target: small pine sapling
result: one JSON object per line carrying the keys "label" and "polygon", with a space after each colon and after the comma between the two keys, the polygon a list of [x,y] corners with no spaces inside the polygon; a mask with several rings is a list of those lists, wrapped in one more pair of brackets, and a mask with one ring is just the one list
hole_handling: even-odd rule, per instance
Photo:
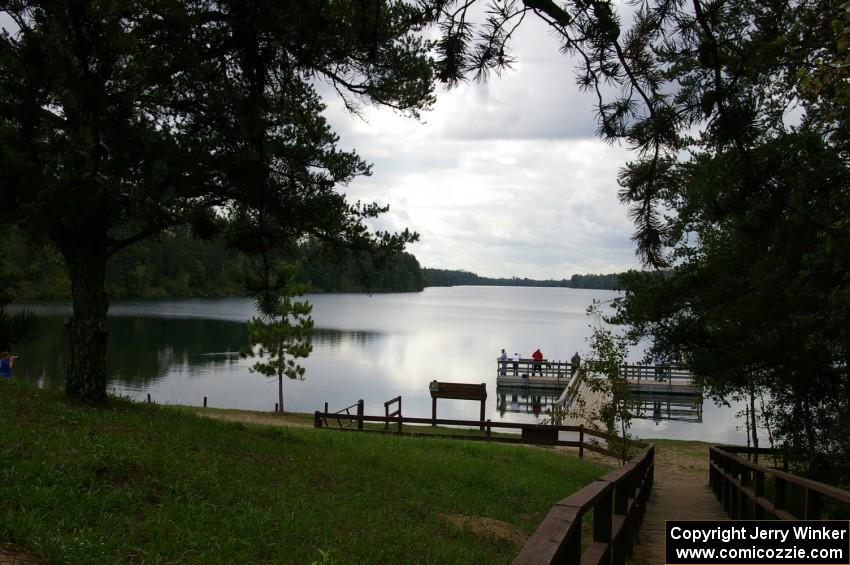
{"label": "small pine sapling", "polygon": [[283,389],[283,376],[293,379],[302,378],[306,369],[296,363],[295,359],[308,357],[312,350],[310,339],[314,321],[310,316],[312,304],[294,299],[307,292],[307,286],[296,282],[298,271],[297,265],[278,262],[273,265],[263,269],[265,282],[255,295],[257,308],[260,315],[251,319],[248,323],[249,344],[239,352],[242,357],[257,357],[258,361],[249,370],[278,379],[278,412],[284,414]]}

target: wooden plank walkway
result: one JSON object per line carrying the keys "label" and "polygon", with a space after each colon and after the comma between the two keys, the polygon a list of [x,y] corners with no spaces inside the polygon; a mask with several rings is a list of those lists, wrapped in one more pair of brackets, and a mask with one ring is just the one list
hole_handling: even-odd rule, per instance
{"label": "wooden plank walkway", "polygon": [[729,520],[708,486],[708,444],[688,444],[674,447],[662,442],[661,445],[656,444],[655,472],[653,489],[633,556],[629,562],[633,565],[657,565],[665,563],[665,520]]}

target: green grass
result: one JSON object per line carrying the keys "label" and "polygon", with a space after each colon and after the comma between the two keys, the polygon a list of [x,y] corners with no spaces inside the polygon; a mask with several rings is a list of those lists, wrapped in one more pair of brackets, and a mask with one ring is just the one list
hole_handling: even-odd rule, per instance
{"label": "green grass", "polygon": [[146,562],[249,563],[509,563],[519,548],[516,542],[454,526],[445,516],[458,515],[484,517],[501,521],[530,535],[554,502],[583,487],[606,469],[573,457],[528,447],[448,440],[239,424],[198,417],[184,410],[115,399],[108,408],[92,409],[64,401],[58,392],[40,390],[0,380],[0,545],[8,544],[50,563]]}

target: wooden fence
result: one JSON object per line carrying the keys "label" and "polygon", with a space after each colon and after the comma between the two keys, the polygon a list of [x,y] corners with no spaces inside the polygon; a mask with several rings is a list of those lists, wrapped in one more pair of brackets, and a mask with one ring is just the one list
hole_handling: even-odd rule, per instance
{"label": "wooden fence", "polygon": [[[398,421],[398,432],[402,432],[402,399],[400,395],[384,403],[386,420],[384,428],[388,430],[390,418],[396,417]],[[390,406],[397,403],[398,407],[392,412],[390,412]]]}
{"label": "wooden fence", "polygon": [[[318,411],[314,412],[314,427],[346,431],[359,431],[379,433],[391,433],[412,436],[421,436],[509,443],[520,443],[577,447],[581,457],[585,449],[617,458],[619,454],[609,448],[609,441],[620,441],[605,433],[581,426],[562,426],[544,425],[486,421],[404,417],[400,415],[367,415],[360,413],[343,413],[346,409],[335,412],[327,412],[327,404],[324,412]],[[483,428],[483,434],[471,435],[467,433],[435,433],[426,429],[426,425]],[[363,424],[369,422],[383,424],[397,424],[397,429],[401,430],[403,425],[408,425],[408,431],[396,431],[388,430],[383,427],[366,428]],[[559,439],[559,432],[578,433],[578,440]],[[512,434],[492,435],[494,430],[519,430],[521,434]],[[644,449],[648,444],[628,439],[630,447]],[[329,426],[328,421],[337,421],[337,426]],[[417,426],[422,426],[422,431],[414,430]],[[359,405],[357,402],[348,409]]]}
{"label": "wooden fence", "polygon": [[[644,513],[653,482],[654,470],[654,446],[650,445],[623,467],[609,473],[555,505],[513,561],[514,565],[531,565],[559,563],[578,564],[624,564],[633,547],[635,536]],[[582,517],[593,510],[592,541],[582,553]]]}
{"label": "wooden fence", "polygon": [[[363,421],[355,419],[358,416],[363,416],[364,410],[364,399],[359,399],[356,403],[332,413],[329,410],[327,401],[324,405],[325,409],[323,416],[324,427],[328,427],[328,419],[335,419],[339,428],[346,429],[356,425],[358,430],[363,430]],[[352,414],[350,409],[356,409],[356,413]],[[343,421],[347,422],[344,425]]]}
{"label": "wooden fence", "polygon": [[[731,519],[777,519],[788,520],[801,519],[814,520],[824,518],[824,503],[828,501],[834,505],[843,507],[846,511],[837,516],[828,517],[846,519],[850,517],[846,512],[850,507],[850,492],[808,479],[790,474],[786,471],[761,465],[745,459],[737,455],[747,449],[713,446],[709,450],[710,464],[710,486]],[[762,449],[757,452],[766,454],[771,451]]]}

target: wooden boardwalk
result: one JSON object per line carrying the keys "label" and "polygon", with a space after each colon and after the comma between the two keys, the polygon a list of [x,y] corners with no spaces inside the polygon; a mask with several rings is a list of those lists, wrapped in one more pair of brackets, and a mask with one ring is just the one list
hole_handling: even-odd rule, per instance
{"label": "wooden boardwalk", "polygon": [[633,556],[629,562],[633,565],[657,565],[665,563],[665,520],[729,520],[708,486],[708,445],[677,447],[663,444],[656,446],[655,472],[653,489]]}

